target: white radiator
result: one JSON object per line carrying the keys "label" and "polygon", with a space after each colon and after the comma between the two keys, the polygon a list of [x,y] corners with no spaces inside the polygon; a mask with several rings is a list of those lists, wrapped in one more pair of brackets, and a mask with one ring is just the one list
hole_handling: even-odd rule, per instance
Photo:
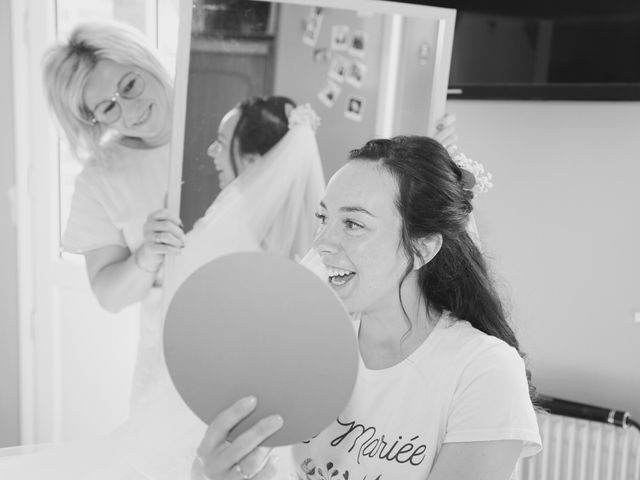
{"label": "white radiator", "polygon": [[544,413],[538,413],[538,420],[544,449],[538,455],[520,460],[513,478],[517,480],[640,480],[640,432],[635,428],[623,428],[612,425]]}

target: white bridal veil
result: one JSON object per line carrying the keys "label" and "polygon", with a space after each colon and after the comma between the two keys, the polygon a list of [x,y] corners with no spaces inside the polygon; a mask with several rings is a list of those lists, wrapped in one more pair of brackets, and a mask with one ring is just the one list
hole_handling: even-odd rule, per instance
{"label": "white bridal veil", "polygon": [[224,189],[187,236],[183,252],[175,258],[169,286],[169,297],[186,278],[204,263],[226,254],[241,251],[263,251],[298,260],[308,251],[312,243],[315,227],[314,213],[322,197],[325,185],[319,153],[312,126],[304,122],[291,125],[287,135],[261,159],[253,164]]}

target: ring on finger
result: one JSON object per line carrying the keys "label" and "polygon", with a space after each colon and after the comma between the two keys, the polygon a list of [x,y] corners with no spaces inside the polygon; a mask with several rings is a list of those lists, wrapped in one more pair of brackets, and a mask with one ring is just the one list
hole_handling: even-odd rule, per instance
{"label": "ring on finger", "polygon": [[241,467],[239,463],[238,463],[235,465],[235,469],[240,475],[243,480],[249,480],[253,477],[244,472]]}

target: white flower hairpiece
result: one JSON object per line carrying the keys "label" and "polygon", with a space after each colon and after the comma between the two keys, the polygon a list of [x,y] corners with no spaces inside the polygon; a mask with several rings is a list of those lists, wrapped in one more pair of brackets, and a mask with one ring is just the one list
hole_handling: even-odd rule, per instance
{"label": "white flower hairpiece", "polygon": [[288,116],[288,121],[289,129],[297,125],[307,125],[315,132],[320,124],[320,118],[308,103],[303,105],[300,105],[292,109]]}
{"label": "white flower hairpiece", "polygon": [[475,193],[484,193],[493,187],[492,178],[492,174],[488,172],[485,172],[484,166],[480,163],[467,157],[466,155],[458,150],[457,146],[454,145],[447,147],[449,154],[456,165],[473,175],[475,182],[466,189],[471,190]]}

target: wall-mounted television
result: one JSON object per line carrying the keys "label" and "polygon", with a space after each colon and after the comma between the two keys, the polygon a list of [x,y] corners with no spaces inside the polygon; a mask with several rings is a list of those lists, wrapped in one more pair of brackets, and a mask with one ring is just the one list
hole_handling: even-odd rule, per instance
{"label": "wall-mounted television", "polygon": [[537,15],[532,11],[520,12],[512,5],[508,11],[495,10],[481,12],[482,2],[474,4],[474,10],[468,10],[452,2],[444,2],[449,6],[458,7],[449,84],[449,98],[477,99],[594,100],[640,100],[640,12],[630,9],[616,11],[612,9],[594,14],[584,9],[576,8],[558,15]]}

